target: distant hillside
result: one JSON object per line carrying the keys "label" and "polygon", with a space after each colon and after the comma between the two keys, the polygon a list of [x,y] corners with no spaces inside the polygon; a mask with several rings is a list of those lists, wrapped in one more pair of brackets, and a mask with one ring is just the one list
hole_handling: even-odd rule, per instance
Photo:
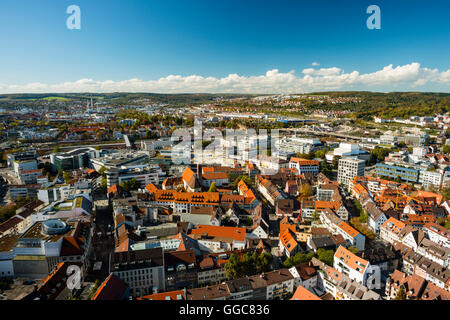
{"label": "distant hillside", "polygon": [[65,94],[4,94],[0,95],[0,102],[9,103],[32,104],[41,101],[73,101],[86,100],[92,98],[97,101],[99,100],[110,103],[121,104],[127,104],[137,100],[146,100],[152,103],[165,103],[173,105],[207,103],[212,101],[218,97],[230,98],[241,97],[249,97],[253,95],[229,94],[167,94],[145,93],[69,93]]}
{"label": "distant hillside", "polygon": [[[406,118],[413,115],[423,116],[446,113],[450,111],[450,93],[408,92],[395,92],[387,93],[363,91],[329,91],[327,92],[312,92],[307,95],[325,95],[331,97],[360,97],[362,102],[349,102],[336,104],[329,102],[321,103],[311,100],[305,102],[308,107],[313,110],[317,108],[337,110],[350,110],[355,118],[369,119],[374,116]],[[80,93],[52,94],[6,94],[0,95],[0,104],[17,105],[36,105],[40,103],[68,103],[76,101],[86,101],[92,97],[97,102],[104,102],[119,105],[160,103],[178,106],[210,103],[219,97],[228,98],[253,97],[258,95],[242,94],[169,94],[143,93]]]}
{"label": "distant hillside", "polygon": [[450,111],[450,93],[407,92],[395,92],[387,93],[360,91],[346,91],[340,92],[332,91],[330,92],[324,92],[310,93],[317,95],[326,95],[332,97],[361,97],[362,103],[348,103],[337,105],[330,105],[331,108],[339,109],[342,108],[351,110],[357,118],[369,118],[373,116],[379,116],[387,118],[395,117],[404,118],[411,116],[426,116],[433,115],[437,113],[442,114]]}

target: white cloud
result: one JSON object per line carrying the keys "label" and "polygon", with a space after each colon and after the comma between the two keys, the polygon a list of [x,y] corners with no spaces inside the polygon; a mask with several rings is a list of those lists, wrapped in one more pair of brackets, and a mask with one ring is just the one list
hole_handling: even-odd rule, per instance
{"label": "white cloud", "polygon": [[321,65],[317,62],[314,62],[313,61],[312,66],[318,66]]}
{"label": "white cloud", "polygon": [[312,68],[303,69],[299,76],[292,70],[286,73],[281,72],[277,69],[269,70],[264,75],[246,76],[232,74],[221,78],[192,75],[188,76],[172,75],[155,80],[132,79],[120,81],[97,81],[93,79],[81,79],[77,81],[54,84],[34,83],[23,85],[14,85],[0,84],[0,93],[45,93],[52,92],[56,93],[73,92],[144,92],[167,93],[295,93],[328,90],[344,90],[388,88],[404,88],[405,90],[419,87],[428,84],[446,85],[450,83],[450,70],[443,71],[422,67],[418,62],[399,66],[389,65],[375,72],[362,74],[356,70],[346,73],[342,69],[337,67],[316,69]]}
{"label": "white cloud", "polygon": [[329,76],[338,75],[343,71],[341,69],[336,67],[331,67],[333,68],[323,68],[319,69],[309,68],[303,70],[302,73],[309,75],[325,76]]}

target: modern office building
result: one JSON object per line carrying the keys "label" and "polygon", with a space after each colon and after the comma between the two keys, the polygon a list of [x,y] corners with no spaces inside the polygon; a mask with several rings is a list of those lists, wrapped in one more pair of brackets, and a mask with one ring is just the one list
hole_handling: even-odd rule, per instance
{"label": "modern office building", "polygon": [[345,185],[347,188],[349,184],[349,180],[357,176],[364,176],[365,160],[362,160],[355,157],[350,158],[343,158],[339,160],[338,173],[338,179],[337,179],[339,183]]}
{"label": "modern office building", "polygon": [[37,166],[37,160],[33,159],[27,160],[17,160],[17,159],[13,161],[13,169],[16,176],[17,176],[18,178],[22,171],[29,171],[38,169]]}
{"label": "modern office building", "polygon": [[319,139],[315,138],[310,138],[288,137],[284,137],[280,142],[279,149],[296,154],[296,153],[300,153],[304,154],[317,151],[323,146]]}
{"label": "modern office building", "polygon": [[429,137],[428,135],[412,134],[406,134],[408,135],[398,136],[398,142],[402,142],[406,144],[406,145],[419,146],[423,146],[427,141]]}
{"label": "modern office building", "polygon": [[100,151],[90,147],[86,148],[80,148],[72,150],[68,152],[58,153],[52,154],[50,157],[51,162],[55,167],[57,171],[61,170],[65,171],[66,170],[70,170],[77,169],[89,166],[89,161],[91,158],[95,158],[100,156]]}
{"label": "modern office building", "polygon": [[147,164],[149,160],[148,152],[144,151],[131,152],[127,152],[119,151],[120,152],[115,152],[103,155],[100,157],[93,159],[91,159],[91,163],[94,169],[97,171],[104,167],[107,169],[118,168],[125,166],[129,166],[143,164]]}
{"label": "modern office building", "polygon": [[404,167],[404,166],[395,165],[391,165],[383,163],[377,163],[376,166],[375,173],[380,177],[387,177],[395,179],[399,177],[403,181],[411,182],[415,183],[419,182],[419,175],[420,171],[417,169]]}
{"label": "modern office building", "polygon": [[326,160],[331,163],[335,157],[342,157],[340,158],[349,157],[356,157],[359,159],[365,160],[369,160],[370,156],[370,154],[368,151],[361,149],[359,144],[348,143],[344,143],[340,142],[339,147],[331,151],[326,154]]}
{"label": "modern office building", "polygon": [[22,234],[19,237],[15,236],[16,240],[10,245],[8,253],[3,251],[2,266],[8,266],[9,275],[19,278],[23,278],[31,280],[40,280],[46,277],[58,263],[65,262],[79,263],[87,265],[91,247],[92,231],[89,223],[85,222],[65,219],[50,219],[45,221],[38,221],[33,224]]}
{"label": "modern office building", "polygon": [[36,160],[37,155],[35,150],[30,150],[32,151],[19,152],[15,153],[7,154],[7,162],[8,168],[13,169],[14,169],[14,163],[15,161],[19,161]]}
{"label": "modern office building", "polygon": [[158,165],[141,165],[139,166],[128,167],[118,168],[112,168],[105,171],[107,182],[107,186],[108,188],[116,184],[119,185],[124,181],[129,181],[132,179],[136,179],[136,180],[142,188],[151,183],[156,185],[160,184],[159,177],[165,175],[161,169]]}
{"label": "modern office building", "polygon": [[385,145],[387,145],[396,146],[398,141],[398,137],[392,134],[385,134],[381,136],[380,137],[380,144]]}

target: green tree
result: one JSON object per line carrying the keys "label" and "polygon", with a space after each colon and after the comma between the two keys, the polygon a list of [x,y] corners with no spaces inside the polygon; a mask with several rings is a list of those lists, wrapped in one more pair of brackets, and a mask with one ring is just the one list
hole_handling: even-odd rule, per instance
{"label": "green tree", "polygon": [[242,264],[242,269],[244,273],[244,275],[252,275],[256,273],[256,262],[258,258],[257,254],[255,251],[252,255],[248,252],[244,254],[241,262]]}
{"label": "green tree", "polygon": [[339,156],[334,156],[332,161],[332,165],[333,169],[336,169],[334,170],[338,169],[339,161],[341,157]]}
{"label": "green tree", "polygon": [[71,172],[65,171],[63,173],[63,178],[65,181],[66,182],[70,181],[72,179],[72,175],[69,173]]}
{"label": "green tree", "polygon": [[384,161],[385,157],[392,151],[390,149],[384,148],[377,146],[371,151],[370,156],[370,158],[368,162],[368,164],[372,165],[378,162]]}
{"label": "green tree", "polygon": [[307,183],[303,183],[300,188],[300,195],[305,198],[312,196],[313,192],[311,185]]}
{"label": "green tree", "polygon": [[316,211],[314,211],[311,216],[311,220],[313,221],[317,221],[320,220],[320,214]]}
{"label": "green tree", "polygon": [[444,188],[441,192],[441,193],[443,196],[445,201],[449,200],[450,198],[450,188],[448,187]]}
{"label": "green tree", "polygon": [[450,153],[450,145],[444,145],[443,148],[443,153],[448,154]]}
{"label": "green tree", "polygon": [[243,274],[242,270],[242,266],[239,257],[233,253],[230,257],[224,268],[225,270],[226,276],[230,279],[234,279],[239,278]]}
{"label": "green tree", "polygon": [[208,192],[217,192],[216,183],[217,182],[212,182],[209,188]]}
{"label": "green tree", "polygon": [[315,253],[313,252],[304,253],[302,252],[298,252],[293,256],[286,259],[283,264],[286,268],[289,268],[296,265],[307,262],[311,261],[311,260],[315,255]]}
{"label": "green tree", "polygon": [[400,287],[395,298],[392,300],[407,300],[406,292],[403,286],[400,286]]}
{"label": "green tree", "polygon": [[357,253],[360,251],[356,248],[352,246],[349,246],[347,249],[351,252],[356,254]]}
{"label": "green tree", "polygon": [[107,181],[106,177],[102,176],[101,183],[100,185],[101,189],[106,190],[107,188]]}
{"label": "green tree", "polygon": [[123,189],[128,191],[133,190],[137,190],[139,188],[139,184],[135,178],[133,178],[127,181],[123,181],[120,183],[120,187],[124,188]]}
{"label": "green tree", "polygon": [[233,178],[237,175],[233,175],[229,173],[228,176],[229,181],[233,181],[231,185],[232,188],[235,189],[236,189],[238,184],[242,179],[247,185],[251,185],[252,183],[252,181],[248,175],[241,175],[237,176],[238,177],[233,180],[229,177]]}
{"label": "green tree", "polygon": [[273,258],[271,254],[266,252],[258,255],[256,251],[252,253],[248,252],[244,254],[240,259],[238,255],[233,253],[225,266],[225,272],[228,278],[233,279],[240,278],[246,276],[250,276],[255,274],[269,271]]}
{"label": "green tree", "polygon": [[105,171],[107,170],[106,167],[103,166],[99,169],[98,173],[103,176],[106,177]]}
{"label": "green tree", "polygon": [[332,174],[332,168],[326,161],[322,161],[320,164],[320,171],[328,177]]}
{"label": "green tree", "polygon": [[333,266],[334,256],[334,251],[332,250],[326,250],[322,248],[319,248],[317,251],[317,258],[321,261],[325,263],[330,266]]}
{"label": "green tree", "polygon": [[322,149],[315,152],[315,158],[319,158],[324,159],[327,151],[327,149],[325,148]]}
{"label": "green tree", "polygon": [[259,256],[256,262],[257,272],[260,273],[269,271],[270,269],[271,264],[273,260],[273,256],[270,253],[266,252],[262,252]]}
{"label": "green tree", "polygon": [[311,160],[314,159],[315,153],[313,152],[309,152],[311,153],[296,153],[296,157],[300,158],[305,159]]}

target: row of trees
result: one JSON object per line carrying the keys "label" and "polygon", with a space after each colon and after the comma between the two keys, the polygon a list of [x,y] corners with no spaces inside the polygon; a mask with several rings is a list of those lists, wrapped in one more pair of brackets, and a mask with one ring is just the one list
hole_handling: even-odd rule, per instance
{"label": "row of trees", "polygon": [[253,183],[252,179],[247,175],[237,175],[232,173],[228,173],[228,181],[234,181],[230,184],[233,189],[236,189],[239,182],[242,180],[248,185],[252,185]]}
{"label": "row of trees", "polygon": [[300,252],[296,253],[295,255],[286,259],[283,264],[285,267],[289,268],[293,266],[297,265],[301,263],[305,263],[311,261],[313,257],[315,257],[326,264],[330,266],[333,266],[334,254],[336,253],[332,250],[326,250],[322,248],[318,248],[317,253],[311,252],[306,253]]}
{"label": "row of trees", "polygon": [[140,186],[140,185],[135,178],[133,178],[127,181],[123,181],[120,183],[120,187],[123,189],[128,191],[133,190],[137,190]]}
{"label": "row of trees", "polygon": [[379,147],[380,146],[376,146],[371,152],[370,154],[370,158],[368,161],[368,165],[373,165],[377,163],[377,162],[381,162],[384,161],[385,157],[391,152],[391,149]]}
{"label": "row of trees", "polygon": [[237,255],[233,253],[230,257],[225,267],[225,271],[228,278],[235,279],[253,275],[269,271],[273,258],[271,254],[266,252],[259,254],[255,251],[252,253],[248,252],[244,254],[241,258]]}

